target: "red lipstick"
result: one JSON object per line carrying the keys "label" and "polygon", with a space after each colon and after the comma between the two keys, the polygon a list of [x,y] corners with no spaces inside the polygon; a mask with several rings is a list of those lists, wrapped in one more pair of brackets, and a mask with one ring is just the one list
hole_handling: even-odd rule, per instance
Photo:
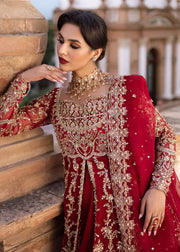
{"label": "red lipstick", "polygon": [[59,56],[59,60],[61,64],[67,64],[69,62],[64,59],[65,58],[60,57]]}

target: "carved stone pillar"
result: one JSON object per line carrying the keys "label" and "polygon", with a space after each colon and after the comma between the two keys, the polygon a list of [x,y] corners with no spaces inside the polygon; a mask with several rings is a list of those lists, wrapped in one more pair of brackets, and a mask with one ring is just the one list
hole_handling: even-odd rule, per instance
{"label": "carved stone pillar", "polygon": [[146,79],[147,65],[147,39],[144,38],[140,40],[139,51],[139,74],[145,77]]}
{"label": "carved stone pillar", "polygon": [[167,7],[170,7],[170,4],[171,0],[166,0],[166,3]]}
{"label": "carved stone pillar", "polygon": [[179,36],[176,43],[176,64],[175,68],[176,66],[175,75],[175,97],[178,98],[180,97],[180,73],[179,69],[180,63],[180,36]]}
{"label": "carved stone pillar", "polygon": [[131,40],[129,39],[122,39],[119,41],[118,54],[118,74],[121,75],[129,75],[130,73],[131,67],[130,63],[131,51]]}
{"label": "carved stone pillar", "polygon": [[40,64],[43,58],[46,49],[47,39],[47,34],[48,26],[47,22],[43,16],[30,2],[30,0],[4,0],[0,2],[0,67],[0,94],[2,94],[6,89],[9,83],[12,79],[18,72],[33,66]]}
{"label": "carved stone pillar", "polygon": [[[26,251],[53,252],[60,251],[60,239],[61,231],[59,227],[63,227],[62,221],[59,216],[61,212],[60,204],[61,202],[60,197],[54,197],[57,193],[60,187],[54,182],[64,175],[60,173],[60,167],[62,163],[61,154],[53,152],[53,139],[51,134],[44,135],[42,128],[38,128],[31,131],[23,133],[19,135],[11,137],[0,138],[0,216],[0,251]],[[0,0],[0,94],[4,93],[13,77],[19,72],[36,65],[41,64],[46,49],[47,39],[48,24],[45,19],[28,0]]]}
{"label": "carved stone pillar", "polygon": [[173,46],[172,41],[173,43],[173,38],[170,37],[166,42],[165,49],[165,64],[164,81],[164,91],[163,98],[166,99],[172,99],[173,95],[172,97],[172,60]]}

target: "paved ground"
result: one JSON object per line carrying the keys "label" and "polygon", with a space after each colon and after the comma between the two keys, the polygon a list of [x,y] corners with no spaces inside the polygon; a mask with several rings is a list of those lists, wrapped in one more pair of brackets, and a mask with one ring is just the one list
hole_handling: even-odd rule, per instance
{"label": "paved ground", "polygon": [[160,112],[166,120],[173,128],[176,134],[180,134],[180,105],[178,105],[168,108],[165,109],[161,111]]}
{"label": "paved ground", "polygon": [[160,112],[166,120],[173,128],[177,136],[177,147],[176,158],[176,162],[175,169],[177,174],[180,180],[180,101],[178,102],[170,102],[169,104],[169,108],[168,106],[160,111]]}

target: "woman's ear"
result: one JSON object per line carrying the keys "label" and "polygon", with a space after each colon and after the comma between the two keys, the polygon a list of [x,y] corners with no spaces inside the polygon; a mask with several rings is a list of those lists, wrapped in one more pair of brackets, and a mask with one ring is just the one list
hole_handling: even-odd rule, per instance
{"label": "woman's ear", "polygon": [[93,60],[94,59],[98,60],[96,59],[98,59],[102,52],[102,48],[101,48],[94,50]]}

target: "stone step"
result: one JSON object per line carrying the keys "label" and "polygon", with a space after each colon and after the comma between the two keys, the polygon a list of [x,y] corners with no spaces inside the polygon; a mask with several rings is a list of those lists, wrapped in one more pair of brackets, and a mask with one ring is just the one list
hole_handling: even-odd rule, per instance
{"label": "stone step", "polygon": [[6,201],[6,200],[24,195],[31,192],[31,191],[42,187],[53,182],[58,180],[59,178],[63,178],[64,172],[62,161],[62,155],[59,153],[52,152],[47,154],[46,154],[17,163],[9,166],[3,167],[0,170],[0,202]]}
{"label": "stone step", "polygon": [[43,132],[42,128],[35,128],[35,129],[28,131],[26,131],[20,134],[14,136],[4,137],[0,137],[0,147],[4,145],[12,144],[18,142],[22,141],[35,137],[39,136],[44,134],[44,130]]}
{"label": "stone step", "polygon": [[64,192],[63,179],[50,185],[19,198],[14,199],[6,202],[0,203],[0,252],[59,252],[63,229],[63,209],[62,205]]}
{"label": "stone step", "polygon": [[28,159],[53,151],[54,147],[53,146],[53,136],[51,135],[39,135],[41,136],[34,137],[30,139],[27,139],[24,141],[17,142],[12,144],[4,145],[0,147],[1,158],[0,163],[1,167],[7,166],[24,160]]}

